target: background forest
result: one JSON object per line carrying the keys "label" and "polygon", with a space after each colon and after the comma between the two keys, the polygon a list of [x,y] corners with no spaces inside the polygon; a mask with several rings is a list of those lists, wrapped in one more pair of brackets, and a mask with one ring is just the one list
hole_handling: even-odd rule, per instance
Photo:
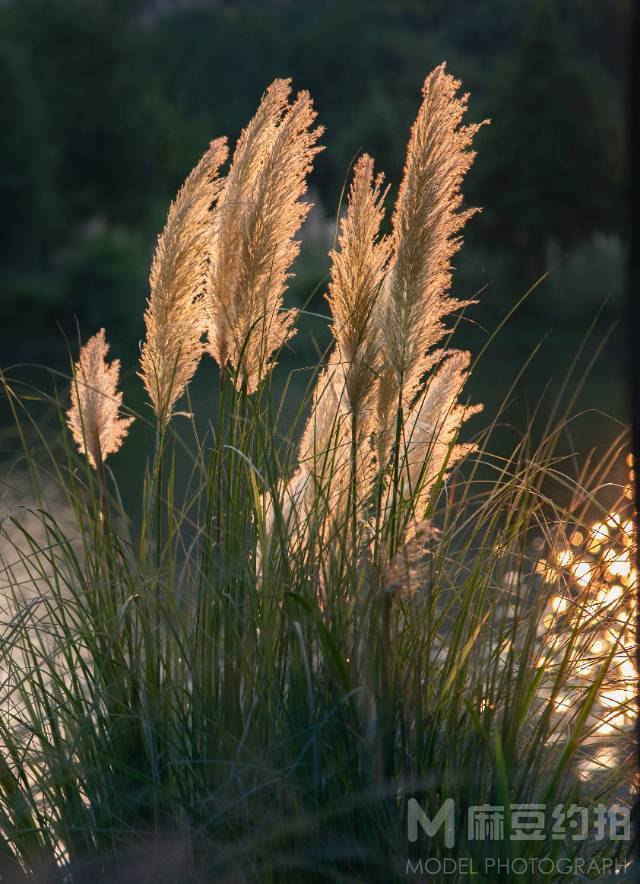
{"label": "background forest", "polygon": [[[492,118],[476,140],[481,160],[474,165],[465,191],[470,204],[485,207],[468,232],[455,275],[455,293],[467,297],[481,292],[482,309],[462,331],[462,343],[478,351],[486,334],[544,272],[551,271],[501,333],[476,378],[486,403],[494,378],[516,373],[543,336],[554,329],[529,374],[534,402],[553,372],[562,375],[597,310],[605,303],[601,328],[619,317],[625,229],[624,95],[630,0],[323,0],[319,2],[216,2],[212,0],[6,0],[0,6],[0,291],[3,363],[30,361],[69,367],[64,334],[76,341],[76,320],[84,338],[105,324],[125,365],[135,361],[151,253],[169,200],[210,139],[224,133],[234,140],[267,83],[277,76],[293,76],[295,87],[310,89],[327,135],[311,181],[314,210],[303,231],[303,249],[287,296],[289,303],[326,314],[323,295],[342,188],[357,152],[370,151],[394,188],[399,184],[404,141],[425,72],[443,60],[471,93],[471,119]],[[589,384],[589,402],[624,417],[623,360],[615,335]],[[297,337],[293,362],[324,339],[325,323]]]}

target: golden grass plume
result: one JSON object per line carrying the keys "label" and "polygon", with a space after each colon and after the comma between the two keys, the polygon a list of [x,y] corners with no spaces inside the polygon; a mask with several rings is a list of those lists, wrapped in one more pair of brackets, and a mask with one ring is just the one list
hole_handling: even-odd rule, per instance
{"label": "golden grass plume", "polygon": [[444,318],[453,311],[470,302],[458,302],[448,294],[451,281],[451,259],[461,246],[460,230],[478,209],[462,209],[461,184],[476,155],[470,148],[473,138],[482,124],[461,125],[467,107],[468,95],[457,96],[461,83],[448,74],[443,63],[426,78],[423,88],[423,101],[411,131],[403,177],[393,216],[393,254],[381,303],[380,326],[386,359],[390,367],[392,387],[408,403],[414,398],[425,374],[436,362],[439,356],[433,350],[445,333]]}
{"label": "golden grass plume", "polygon": [[202,299],[207,269],[207,254],[212,235],[214,219],[213,208],[222,184],[219,171],[227,156],[226,140],[221,138],[212,142],[204,155],[185,181],[170,208],[164,230],[159,237],[150,272],[150,293],[145,314],[146,335],[142,348],[139,372],[160,423],[164,426],[170,420],[175,405],[193,376],[203,352],[202,337],[204,331]]}
{"label": "golden grass plume", "polygon": [[121,416],[122,394],[117,388],[119,379],[120,363],[118,359],[108,362],[106,358],[109,349],[103,328],[81,348],[78,360],[74,367],[74,375],[71,387],[71,404],[67,412],[67,424],[80,451],[85,454],[93,467],[98,470],[108,455],[118,451],[134,418]]}
{"label": "golden grass plume", "polygon": [[455,440],[464,422],[482,410],[482,405],[464,406],[459,403],[459,397],[469,372],[470,353],[463,351],[450,351],[431,376],[425,389],[408,413],[405,424],[406,467],[409,480],[408,484],[414,497],[418,514],[426,507],[430,493],[439,476],[449,471],[467,454],[473,450],[473,443],[459,444]]}
{"label": "golden grass plume", "polygon": [[331,252],[331,280],[327,297],[333,318],[332,327],[338,358],[344,367],[346,391],[349,405],[357,422],[371,392],[379,364],[379,336],[376,324],[375,306],[383,284],[390,243],[389,237],[380,237],[380,228],[384,215],[384,202],[387,192],[383,185],[383,174],[374,175],[374,160],[364,153],[356,163],[349,193],[347,212],[341,222],[337,249]]}
{"label": "golden grass plume", "polygon": [[322,538],[332,535],[332,526],[348,521],[366,542],[371,518],[390,519],[387,548],[377,554],[381,573],[394,571],[399,548],[412,562],[422,549],[421,539],[430,532],[426,514],[438,479],[444,477],[474,446],[457,444],[460,427],[480,407],[462,407],[459,398],[469,370],[470,354],[458,351],[445,352],[439,347],[446,330],[445,319],[451,312],[471,302],[450,297],[451,258],[461,245],[460,231],[476,209],[462,209],[461,183],[474,158],[470,143],[481,124],[461,125],[467,106],[467,95],[457,97],[460,84],[440,65],[425,80],[421,107],[411,131],[403,177],[393,214],[391,237],[380,236],[387,191],[369,156],[362,156],[355,166],[345,216],[341,222],[337,248],[333,252],[328,300],[331,310],[334,347],[325,370],[318,376],[309,417],[298,453],[298,470],[291,481],[305,513],[324,511],[326,524],[315,529]]}
{"label": "golden grass plume", "polygon": [[290,80],[276,80],[267,90],[255,115],[240,137],[217,208],[210,259],[211,263],[205,303],[209,350],[224,373],[229,363],[234,370],[237,385],[246,384],[248,392],[254,391],[271,366],[274,354],[292,336],[296,310],[282,310],[282,300],[291,265],[299,250],[299,243],[293,239],[311,205],[302,201],[313,158],[320,149],[316,143],[323,131],[321,127],[312,128],[316,116],[309,93],[301,92],[289,104]]}

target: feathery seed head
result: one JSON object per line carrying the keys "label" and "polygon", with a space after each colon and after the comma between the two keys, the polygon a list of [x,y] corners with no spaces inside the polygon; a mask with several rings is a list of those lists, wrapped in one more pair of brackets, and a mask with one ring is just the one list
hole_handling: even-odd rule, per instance
{"label": "feathery seed head", "polygon": [[483,409],[478,405],[465,407],[459,404],[458,400],[469,371],[470,353],[463,351],[454,351],[447,354],[429,380],[426,388],[407,415],[405,427],[407,470],[412,489],[421,505],[425,505],[435,482],[442,473],[450,471],[461,458],[473,450],[474,445],[456,445],[455,439],[463,422]]}
{"label": "feathery seed head", "polygon": [[[309,530],[310,507],[313,501],[313,495],[309,493],[312,485],[312,478],[306,467],[299,467],[289,481],[280,483],[278,490],[280,509],[281,525],[286,541],[287,555],[293,555],[302,548]],[[272,494],[267,492],[263,497],[265,516],[264,534],[259,539],[256,551],[256,574],[261,581],[263,575],[263,567],[270,551],[274,536],[277,532],[276,519],[276,507]]]}
{"label": "feathery seed head", "polygon": [[380,319],[386,355],[393,370],[396,389],[401,390],[404,402],[410,402],[418,392],[424,374],[435,364],[430,352],[445,332],[443,320],[451,312],[469,302],[459,302],[448,295],[451,278],[451,259],[462,243],[458,234],[467,221],[477,210],[461,210],[461,184],[476,154],[470,149],[473,138],[481,124],[460,125],[467,108],[468,95],[456,96],[461,83],[446,73],[444,63],[427,76],[423,89],[423,101],[410,135],[404,173],[393,217],[393,256],[386,284]]}
{"label": "feathery seed head", "polygon": [[344,367],[334,349],[326,366],[319,375],[314,389],[311,410],[300,444],[298,462],[321,486],[330,480],[333,486],[344,484],[344,474],[348,465],[350,439]]}
{"label": "feathery seed head", "polygon": [[282,301],[291,265],[300,246],[293,238],[309,210],[310,204],[300,201],[306,190],[306,180],[314,156],[321,149],[315,144],[323,131],[321,127],[311,128],[316,116],[308,92],[302,92],[289,104],[290,80],[276,80],[266,92],[255,116],[240,137],[217,209],[211,254],[211,263],[205,304],[209,349],[223,371],[229,362],[236,372],[236,384],[246,383],[248,392],[253,392],[271,367],[273,355],[292,335],[296,310],[282,311]]}
{"label": "feathery seed head", "polygon": [[212,236],[214,217],[213,208],[221,187],[219,171],[227,156],[226,138],[213,141],[199,162],[187,178],[170,208],[164,229],[159,238],[150,273],[150,293],[145,314],[146,336],[142,348],[139,372],[159,421],[164,425],[170,420],[175,405],[193,376],[203,351],[201,340],[204,330],[202,300],[207,268],[207,249]]}
{"label": "feathery seed head", "polygon": [[74,365],[74,376],[71,387],[71,404],[67,412],[67,424],[80,451],[86,455],[91,465],[97,469],[107,456],[118,451],[134,418],[121,416],[122,393],[117,390],[120,366],[118,358],[108,363],[106,357],[109,349],[103,328],[81,348],[78,362]]}
{"label": "feathery seed head", "polygon": [[366,400],[371,399],[378,360],[380,340],[375,321],[375,306],[382,286],[389,253],[390,241],[388,237],[380,237],[380,228],[384,215],[384,202],[388,189],[383,187],[383,174],[374,175],[373,159],[365,154],[357,161],[349,193],[347,212],[341,222],[337,249],[329,253],[332,261],[331,278],[327,298],[333,318],[332,329],[340,361],[345,367],[345,379],[348,402],[355,418],[359,418]]}

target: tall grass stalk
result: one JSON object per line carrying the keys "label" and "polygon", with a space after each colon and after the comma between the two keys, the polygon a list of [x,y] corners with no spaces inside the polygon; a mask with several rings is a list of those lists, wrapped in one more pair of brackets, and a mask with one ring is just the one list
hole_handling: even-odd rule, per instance
{"label": "tall grass stalk", "polygon": [[[614,648],[597,662],[594,681],[580,688],[572,708],[558,711],[557,698],[577,681],[578,649],[601,625],[585,610],[560,639],[558,668],[539,667],[545,648],[544,605],[552,591],[536,572],[532,533],[560,545],[566,524],[579,525],[595,501],[586,476],[577,482],[562,474],[546,439],[538,450],[527,436],[511,458],[499,461],[480,447],[456,479],[456,500],[446,502],[452,481],[443,482],[431,503],[430,519],[439,532],[412,571],[410,586],[381,595],[377,576],[331,559],[334,553],[310,531],[292,547],[286,524],[272,535],[267,556],[256,562],[259,537],[265,532],[265,493],[283,523],[288,506],[280,476],[280,454],[269,442],[278,432],[260,398],[230,388],[232,407],[217,434],[201,440],[203,451],[209,444],[224,481],[194,454],[192,491],[180,502],[162,486],[164,537],[158,561],[144,556],[117,531],[95,534],[96,510],[86,493],[92,478],[89,466],[80,475],[72,451],[61,465],[56,447],[30,466],[57,476],[74,507],[73,524],[64,530],[43,505],[35,511],[39,531],[23,528],[19,515],[7,517],[21,541],[5,529],[2,569],[9,586],[3,621],[4,714],[0,728],[4,762],[0,815],[5,867],[22,866],[37,874],[55,864],[81,881],[87,863],[107,880],[135,880],[134,864],[155,851],[177,850],[181,867],[166,880],[332,880],[400,877],[409,852],[404,817],[406,798],[416,796],[434,812],[440,796],[455,797],[463,836],[465,808],[499,798],[500,782],[507,781],[512,802],[559,802],[617,792],[615,768],[588,785],[579,776],[580,760],[598,753],[587,718],[595,702],[594,688],[610,671]],[[557,473],[586,511],[564,510],[539,490],[541,472],[551,481]],[[351,548],[352,521],[337,526],[331,544]],[[459,850],[476,857],[501,845],[470,841]],[[216,526],[208,536],[196,514],[208,511],[213,498]],[[449,855],[438,837],[428,843],[429,856]],[[34,590],[25,598],[22,578],[11,583],[20,568]],[[555,845],[535,843],[539,857]],[[154,509],[143,505],[143,522]]]}

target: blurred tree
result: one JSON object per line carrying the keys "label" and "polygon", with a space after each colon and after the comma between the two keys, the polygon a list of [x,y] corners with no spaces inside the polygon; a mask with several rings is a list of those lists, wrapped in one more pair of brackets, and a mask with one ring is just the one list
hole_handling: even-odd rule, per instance
{"label": "blurred tree", "polygon": [[199,8],[176,12],[159,19],[150,30],[151,60],[169,103],[192,125],[186,129],[188,149],[196,151],[189,159],[193,163],[211,138],[225,133],[233,142],[255,110],[258,101],[268,84],[276,77],[292,76],[286,61],[286,28],[278,28],[277,10],[241,3],[229,7]]}
{"label": "blurred tree", "polygon": [[42,256],[52,223],[53,193],[51,175],[51,159],[48,148],[41,104],[25,54],[16,47],[0,43],[0,150],[0,265],[3,275],[19,271],[32,273]]}
{"label": "blurred tree", "polygon": [[[110,336],[121,348],[131,349],[131,325],[139,323],[148,289],[147,285],[148,271],[147,244],[144,237],[116,228],[94,231],[80,240],[64,266],[61,281],[61,294],[64,299],[65,313],[61,324],[68,330],[72,329],[74,316],[81,316],[88,329],[97,329],[107,321],[111,327]],[[108,305],[108,315],[105,319],[105,305]]]}
{"label": "blurred tree", "polygon": [[565,246],[572,246],[596,230],[611,231],[621,229],[620,211],[623,157],[622,114],[616,104],[616,95],[607,93],[604,86],[571,59],[562,37],[553,0],[532,0],[529,18],[518,48],[499,61],[486,104],[493,121],[476,143],[483,160],[473,169],[471,200],[487,207],[483,219],[485,230],[506,245],[525,247],[531,270],[537,273],[542,269],[547,241],[553,239]]}
{"label": "blurred tree", "polygon": [[582,62],[590,66],[599,66],[620,82],[627,82],[630,47],[629,33],[632,27],[634,0],[607,0],[606,4],[593,0],[561,0],[558,11],[563,32],[572,51],[578,53]]}
{"label": "blurred tree", "polygon": [[[327,153],[319,157],[315,179],[329,211],[333,212],[355,154],[363,150],[373,154],[378,168],[397,186],[403,165],[407,130],[419,104],[421,82],[429,67],[441,60],[428,40],[413,40],[404,3],[387,3],[382,0],[373,0],[365,6],[358,0],[326,0],[315,7],[312,14],[302,7],[293,14],[289,51],[289,65],[299,83],[311,91],[326,129]],[[417,58],[420,73],[416,79],[407,74],[414,71]]]}
{"label": "blurred tree", "polygon": [[[338,184],[340,174],[347,185],[351,172],[348,166],[360,152],[365,151],[375,158],[377,168],[384,173],[390,183],[397,188],[401,176],[404,159],[404,144],[407,128],[405,119],[398,105],[380,83],[374,81],[369,84],[367,92],[356,106],[349,127],[343,126],[338,131],[333,133],[332,146],[337,157],[333,170]],[[416,106],[420,98],[417,90],[415,96]]]}
{"label": "blurred tree", "polygon": [[[121,305],[133,292],[140,302],[144,294],[134,267],[147,271],[151,239],[161,225],[167,203],[188,167],[181,144],[183,129],[180,116],[167,102],[149,59],[149,30],[138,17],[138,0],[9,0],[0,6],[0,82],[3,98],[0,109],[0,271],[5,321],[24,322],[24,309],[30,304],[29,322],[59,320],[73,310],[81,321],[105,323],[125,317]],[[89,279],[81,270],[90,258],[96,261],[96,278]],[[138,303],[129,321],[140,322]]]}
{"label": "blurred tree", "polygon": [[146,39],[142,28],[131,25],[132,4],[127,0],[12,0],[4,11],[7,33],[28,55],[45,113],[47,132],[54,150],[56,184],[68,214],[67,222],[98,216],[113,220],[138,221],[148,207],[149,200],[158,196],[158,184],[166,180],[172,126],[157,83],[146,60]]}
{"label": "blurred tree", "polygon": [[[604,28],[600,0],[484,0],[318,0],[310,5],[291,0],[236,0],[184,3],[131,0],[0,0],[0,88],[0,197],[2,201],[0,266],[16,265],[10,295],[23,304],[25,297],[62,313],[74,286],[74,309],[92,312],[99,300],[104,323],[120,292],[139,291],[138,281],[126,282],[137,258],[146,269],[154,235],[161,226],[167,202],[212,136],[227,133],[233,141],[250,117],[264,88],[276,76],[293,76],[294,88],[309,88],[324,126],[326,151],[318,156],[312,181],[326,212],[332,217],[351,162],[360,149],[371,152],[394,189],[400,181],[408,128],[418,107],[420,86],[426,72],[444,59],[472,94],[471,115],[477,118],[482,105],[495,122],[479,138],[481,161],[474,165],[467,191],[471,203],[485,206],[485,214],[470,228],[463,263],[476,242],[481,252],[497,251],[486,272],[493,278],[499,261],[511,279],[524,259],[539,270],[549,237],[569,246],[597,230],[618,229],[623,174],[619,58],[631,0],[609,0]],[[88,280],[85,270],[94,258],[100,266],[99,279]],[[33,276],[43,255],[39,279]]]}

